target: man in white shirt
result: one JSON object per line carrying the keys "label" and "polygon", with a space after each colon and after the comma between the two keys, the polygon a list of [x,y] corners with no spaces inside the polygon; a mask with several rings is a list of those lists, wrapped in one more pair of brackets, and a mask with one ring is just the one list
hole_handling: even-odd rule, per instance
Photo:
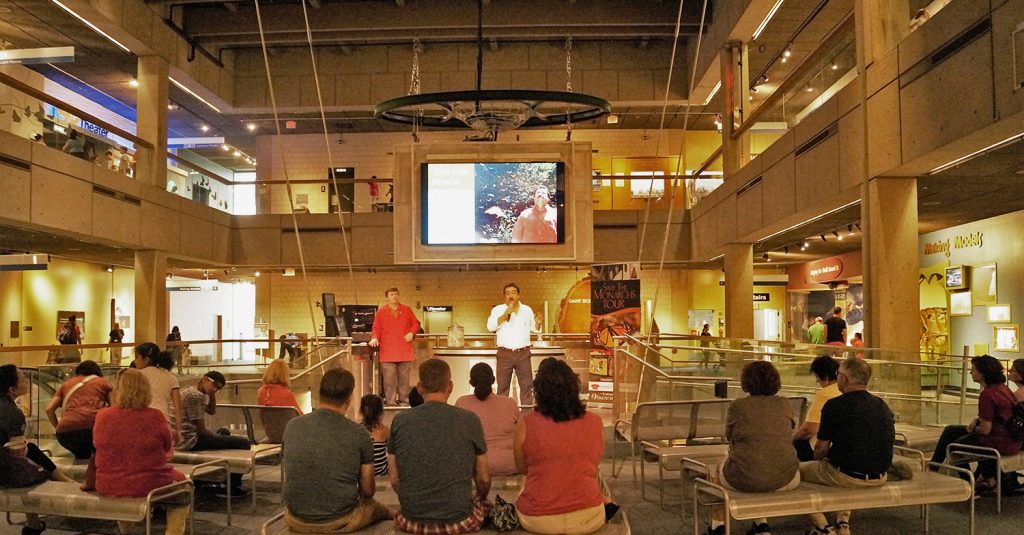
{"label": "man in white shirt", "polygon": [[503,289],[505,303],[493,306],[487,322],[488,330],[496,333],[497,352],[496,357],[497,394],[504,396],[509,396],[512,373],[514,369],[520,391],[520,405],[533,405],[533,378],[530,347],[532,333],[539,333],[543,319],[542,315],[535,315],[530,306],[520,303],[520,288],[514,283],[509,283]]}

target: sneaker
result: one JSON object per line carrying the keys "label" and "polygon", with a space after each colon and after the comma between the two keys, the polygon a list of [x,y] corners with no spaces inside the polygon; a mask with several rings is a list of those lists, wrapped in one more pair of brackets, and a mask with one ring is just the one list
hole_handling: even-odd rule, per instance
{"label": "sneaker", "polygon": [[726,529],[724,524],[714,529],[713,530],[709,525],[707,529],[706,535],[725,535]]}
{"label": "sneaker", "polygon": [[760,523],[762,524],[753,523],[751,529],[747,531],[747,535],[771,535],[771,530],[770,526],[766,523]]}
{"label": "sneaker", "polygon": [[805,535],[837,535],[835,527],[831,525],[828,525],[823,528],[816,528],[812,530],[806,532]]}
{"label": "sneaker", "polygon": [[850,524],[846,521],[837,521],[835,526],[836,528],[836,535],[851,535]]}

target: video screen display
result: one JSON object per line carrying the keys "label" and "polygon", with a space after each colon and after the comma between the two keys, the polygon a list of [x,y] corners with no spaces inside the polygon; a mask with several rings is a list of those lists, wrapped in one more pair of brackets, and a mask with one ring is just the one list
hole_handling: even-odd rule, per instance
{"label": "video screen display", "polygon": [[564,244],[564,164],[560,162],[476,162],[472,163],[443,163],[421,164],[421,240],[424,245],[516,244]]}

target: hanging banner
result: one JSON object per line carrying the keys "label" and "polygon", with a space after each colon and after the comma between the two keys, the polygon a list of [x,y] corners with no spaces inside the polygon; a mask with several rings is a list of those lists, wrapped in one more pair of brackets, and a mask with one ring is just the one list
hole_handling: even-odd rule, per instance
{"label": "hanging banner", "polygon": [[591,403],[602,405],[612,403],[613,385],[615,336],[638,333],[641,325],[641,306],[639,273],[640,267],[639,263],[592,265],[591,274],[590,327],[591,353],[589,371],[589,399]]}

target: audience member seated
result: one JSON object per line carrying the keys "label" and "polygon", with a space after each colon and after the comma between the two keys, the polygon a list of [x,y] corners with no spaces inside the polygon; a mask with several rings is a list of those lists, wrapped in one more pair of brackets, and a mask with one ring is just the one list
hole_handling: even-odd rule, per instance
{"label": "audience member seated", "polygon": [[1019,404],[1024,402],[1024,359],[1015,359],[1012,364],[1010,369],[1007,374],[1009,381],[1015,385],[1014,396],[1015,402]]}
{"label": "audience member seated", "polygon": [[[152,490],[186,479],[183,473],[176,470],[167,462],[173,447],[171,432],[162,413],[151,407],[150,383],[140,371],[127,368],[119,375],[111,407],[101,410],[97,415],[93,432],[96,451],[93,462],[94,473],[88,476],[84,490],[95,489],[100,495],[111,497],[145,497]],[[180,535],[184,533],[189,510],[186,497],[180,504],[167,510],[167,535]],[[119,522],[119,533],[129,533],[132,524]]]}
{"label": "audience member seated", "polygon": [[[978,406],[978,416],[967,425],[947,425],[940,436],[931,462],[945,462],[947,446],[953,443],[980,446],[996,449],[1003,456],[1015,455],[1021,451],[1021,442],[1012,438],[1005,424],[1011,418],[1015,399],[1006,382],[1001,362],[987,354],[971,358],[971,376],[974,381],[984,385],[979,397]],[[978,464],[978,492],[994,491],[997,483],[997,466],[994,460],[984,460]]]}
{"label": "audience member seated", "polygon": [[447,401],[453,390],[450,367],[443,360],[429,359],[420,365],[417,389],[425,399],[422,405],[401,412],[395,416],[388,446],[388,459],[390,480],[398,495],[400,508],[395,524],[399,530],[413,534],[436,533],[455,534],[479,531],[491,508],[487,498],[491,485],[486,452],[486,444],[479,418],[471,412],[448,405]]}
{"label": "audience member seated", "polygon": [[471,368],[470,383],[474,388],[474,394],[463,396],[456,401],[455,406],[472,412],[478,416],[483,428],[486,441],[490,475],[495,476],[505,476],[517,473],[513,452],[513,441],[519,416],[519,408],[511,397],[493,395],[492,385],[495,381],[493,369],[487,363],[477,363]]}
{"label": "audience member seated", "polygon": [[385,507],[373,499],[375,490],[373,446],[368,432],[360,425],[346,418],[356,380],[349,371],[336,368],[325,372],[319,387],[320,407],[309,414],[288,421],[284,436],[284,466],[287,476],[284,481],[283,496],[286,507],[285,520],[291,531],[299,533],[350,533],[382,519],[390,518],[394,515]]}
{"label": "audience member seated", "polygon": [[[242,436],[231,435],[227,429],[211,430],[206,427],[204,413],[212,415],[216,414],[216,393],[223,389],[226,383],[225,377],[218,371],[208,371],[195,387],[188,387],[181,391],[183,418],[181,441],[174,447],[179,451],[236,450],[248,450],[252,447],[249,439]],[[231,473],[232,496],[241,496],[246,494],[241,488],[242,474]]]}
{"label": "audience member seated", "polygon": [[362,419],[362,424],[370,434],[373,447],[373,455],[374,475],[381,476],[388,474],[387,457],[387,445],[390,434],[390,427],[382,422],[384,403],[383,398],[374,394],[367,394],[361,398],[359,411]]}
{"label": "audience member seated", "polygon": [[534,383],[535,409],[523,415],[517,425],[514,442],[514,459],[519,472],[526,475],[524,488],[516,502],[518,517],[522,528],[535,533],[553,534],[558,533],[580,534],[596,532],[619,507],[602,495],[597,469],[604,452],[603,425],[600,417],[586,410],[579,397],[579,379],[566,362],[551,358],[541,361]]}
{"label": "audience member seated", "polygon": [[837,375],[839,364],[834,358],[828,355],[822,355],[812,361],[810,369],[819,387],[808,410],[803,424],[793,432],[793,444],[796,449],[799,461],[804,462],[814,460],[813,446],[812,441],[817,433],[820,424],[822,409],[825,403],[841,394],[837,384]]}
{"label": "audience member seated", "polygon": [[282,359],[275,359],[268,366],[262,378],[262,384],[257,393],[258,405],[269,406],[294,407],[301,414],[302,410],[290,388],[290,370],[287,362]]}
{"label": "audience member seated", "polygon": [[[757,493],[793,490],[800,485],[799,463],[791,441],[796,422],[789,399],[776,395],[781,387],[781,377],[771,362],[753,361],[746,364],[741,371],[741,389],[750,396],[734,400],[728,407],[725,433],[730,447],[726,460],[718,466],[717,474],[710,475],[714,480],[728,489]],[[721,507],[715,507],[712,512],[712,521],[707,531],[708,535],[723,535],[725,531],[725,510]],[[748,535],[772,533],[765,517],[754,521]]]}
{"label": "audience member seated", "polygon": [[[182,422],[182,408],[179,383],[176,376],[170,371],[173,366],[173,354],[168,351],[161,351],[156,344],[148,342],[139,345],[135,349],[134,367],[142,372],[150,384],[151,398],[151,407],[161,412],[169,423],[175,444],[181,441]],[[169,418],[173,413],[174,421]]]}
{"label": "audience member seated", "polygon": [[[29,379],[13,364],[0,366],[0,442],[10,455],[26,458],[40,467],[49,475],[49,479],[56,481],[72,481],[59,471],[53,462],[33,443],[27,441],[25,436],[26,428],[25,414],[16,402],[17,398],[28,394],[30,387]],[[26,523],[22,530],[22,535],[38,535],[46,529],[46,525],[34,514],[26,514]]]}
{"label": "audience member seated", "polygon": [[[47,417],[56,430],[56,437],[60,445],[72,453],[76,459],[89,459],[94,451],[93,442],[93,428],[97,412],[110,405],[110,394],[113,389],[112,385],[103,377],[99,366],[95,361],[87,360],[77,365],[74,377],[64,382],[55,393],[46,409]],[[58,408],[62,409],[59,422],[57,416]]]}
{"label": "audience member seated", "polygon": [[[887,472],[892,463],[895,432],[893,414],[885,402],[867,391],[867,386],[871,377],[871,367],[866,361],[854,357],[844,360],[838,371],[838,384],[841,395],[825,403],[814,449],[815,460],[800,464],[800,476],[802,481],[836,487],[856,488],[880,486],[887,482]],[[838,511],[835,524],[829,524],[825,516],[821,513],[810,515],[815,528],[807,535],[839,534],[850,535],[850,511]]]}

